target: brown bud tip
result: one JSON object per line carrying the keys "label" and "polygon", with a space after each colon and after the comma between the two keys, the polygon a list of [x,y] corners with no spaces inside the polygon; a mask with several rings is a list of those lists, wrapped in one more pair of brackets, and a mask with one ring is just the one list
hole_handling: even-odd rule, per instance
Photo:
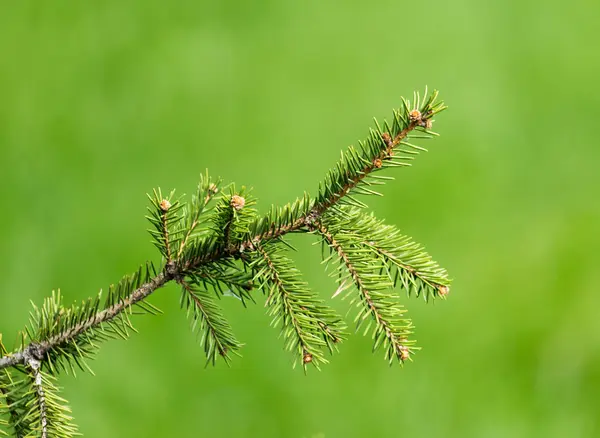
{"label": "brown bud tip", "polygon": [[415,109],[416,110],[412,110],[409,114],[409,117],[411,122],[420,121],[421,119],[421,114],[419,110]]}
{"label": "brown bud tip", "polygon": [[449,291],[449,287],[444,285],[440,285],[438,288],[438,294],[442,297],[444,297],[448,295]]}
{"label": "brown bud tip", "polygon": [[216,194],[218,192],[218,188],[215,183],[211,183],[208,188],[208,192],[212,194]]}
{"label": "brown bud tip", "polygon": [[308,363],[312,362],[313,358],[312,354],[308,353],[304,353],[303,358],[303,362],[304,364],[308,364]]}
{"label": "brown bud tip", "polygon": [[431,129],[432,127],[433,120],[432,119],[428,119],[426,120],[421,122],[421,126],[427,129]]}
{"label": "brown bud tip", "polygon": [[171,204],[167,199],[163,199],[160,203],[159,205],[162,211],[164,211],[164,212],[168,211],[171,206]]}
{"label": "brown bud tip", "polygon": [[238,195],[233,195],[231,199],[230,204],[235,210],[239,211],[244,208],[245,204],[245,199],[242,197]]}
{"label": "brown bud tip", "polygon": [[381,168],[382,166],[382,160],[378,158],[376,158],[373,162],[374,167],[377,168]]}
{"label": "brown bud tip", "polygon": [[399,355],[401,360],[404,361],[408,360],[410,356],[410,354],[407,348],[405,347],[400,347],[399,351]]}

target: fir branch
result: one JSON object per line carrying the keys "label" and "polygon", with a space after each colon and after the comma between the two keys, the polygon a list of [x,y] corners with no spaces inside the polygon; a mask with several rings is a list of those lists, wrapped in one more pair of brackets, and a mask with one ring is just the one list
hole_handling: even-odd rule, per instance
{"label": "fir branch", "polygon": [[[74,338],[80,334],[114,318],[132,305],[141,301],[165,283],[178,277],[184,271],[192,270],[196,267],[241,253],[247,248],[251,248],[258,242],[267,242],[278,238],[288,233],[311,227],[328,209],[335,208],[337,202],[347,195],[365,179],[367,175],[381,168],[377,160],[381,156],[392,163],[393,150],[400,145],[411,131],[419,128],[428,134],[431,126],[432,117],[446,107],[440,102],[436,103],[437,92],[434,91],[426,100],[421,110],[411,109],[410,103],[404,100],[404,110],[394,111],[394,122],[391,131],[395,133],[393,140],[387,132],[373,131],[362,149],[368,157],[375,153],[373,160],[361,159],[350,148],[346,155],[350,157],[336,166],[341,171],[331,173],[329,179],[334,190],[322,190],[319,197],[312,205],[311,209],[286,225],[276,228],[264,220],[249,221],[252,214],[246,216],[238,233],[238,240],[225,246],[221,239],[210,236],[188,244],[176,266],[172,263],[165,266],[165,270],[135,291],[125,299],[110,308],[101,311],[66,331],[40,343],[33,342],[11,355],[6,355],[0,358],[0,369],[23,364],[25,352],[41,359],[53,348]],[[165,223],[178,221],[175,208],[171,204],[167,210],[173,218],[163,222],[163,210],[167,205],[160,192],[154,192],[155,197],[149,197],[153,206],[149,219],[156,229],[151,232],[155,239],[155,244],[164,256],[169,260],[168,243],[164,228]],[[226,219],[225,225],[232,222],[222,212],[234,210],[231,204],[234,194],[233,190],[227,203],[222,203],[216,217],[222,222],[215,222],[215,231],[224,230],[218,226]],[[348,169],[347,163],[354,163],[354,169]],[[417,97],[415,101],[415,109],[419,103]],[[304,210],[309,202],[303,202]],[[382,143],[376,140],[378,135]]]}
{"label": "fir branch", "polygon": [[[64,330],[58,331],[46,339],[32,341],[13,354],[4,355],[0,360],[0,369],[11,367],[18,365],[25,365],[27,357],[32,357],[38,360],[45,360],[49,352],[56,350],[60,353],[61,347],[73,342],[78,336],[83,335],[105,323],[109,323],[124,312],[130,310],[131,306],[140,303],[153,292],[174,278],[174,273],[164,271],[142,284],[125,297],[108,307],[79,320],[71,319],[76,322]],[[88,305],[89,310],[93,308]]]}
{"label": "fir branch", "polygon": [[322,349],[327,348],[331,353],[343,338],[344,325],[341,319],[309,290],[306,283],[300,279],[300,273],[293,265],[290,259],[283,255],[279,246],[273,244],[259,245],[256,249],[256,257],[248,265],[256,272],[255,279],[260,283],[260,287],[268,294],[265,305],[271,309],[269,313],[273,318],[272,325],[281,324],[281,330],[286,342],[286,349],[298,352],[294,364],[301,362],[305,370],[307,365],[311,363],[318,368],[320,364],[329,362],[324,356]]}
{"label": "fir branch", "polygon": [[413,105],[403,98],[403,108],[394,111],[392,126],[384,121],[384,131],[375,120],[377,130],[371,130],[368,139],[364,142],[359,142],[360,152],[351,145],[346,152],[341,154],[341,159],[326,176],[325,181],[319,184],[319,194],[316,199],[311,201],[307,194],[300,200],[283,208],[289,213],[286,220],[281,224],[271,218],[276,215],[272,213],[252,227],[253,233],[252,239],[242,245],[242,249],[265,239],[275,239],[288,233],[310,228],[326,211],[337,212],[339,203],[354,205],[362,209],[366,205],[355,198],[351,194],[379,194],[367,187],[381,184],[390,177],[382,177],[374,174],[387,167],[409,166],[414,155],[425,149],[408,142],[413,131],[418,131],[417,138],[428,139],[438,135],[431,128],[434,116],[447,108],[443,102],[437,101],[438,92],[434,90],[429,96],[426,89],[422,104],[419,94],[415,94]]}
{"label": "fir branch", "polygon": [[[366,207],[363,203],[354,198],[351,194],[362,186],[371,184],[369,177],[378,170],[386,167],[409,166],[413,155],[426,150],[407,141],[411,132],[417,130],[423,133],[422,138],[430,138],[435,134],[430,131],[434,116],[446,108],[442,102],[436,102],[438,94],[436,90],[430,95],[425,91],[424,104],[420,106],[420,97],[416,93],[413,109],[409,101],[403,100],[404,108],[394,112],[392,126],[384,122],[384,131],[376,121],[377,129],[371,130],[370,135],[366,142],[359,142],[360,152],[351,146],[338,163],[326,176],[325,182],[321,184],[315,206],[309,216],[316,218],[340,202],[354,205],[360,208]],[[365,194],[371,193],[364,187],[360,193]]]}
{"label": "fir branch", "polygon": [[130,319],[134,306],[145,312],[154,313],[158,311],[144,299],[173,279],[182,286],[182,305],[188,309],[193,325],[201,335],[208,362],[215,362],[219,355],[229,361],[229,352],[236,352],[240,346],[214,299],[230,293],[244,302],[253,298],[249,291],[258,287],[268,293],[266,302],[275,325],[280,323],[287,348],[296,351],[296,363],[319,365],[326,362],[324,350],[333,351],[342,338],[343,322],[310,291],[289,258],[283,254],[285,234],[296,232],[319,234],[334,255],[340,258],[338,294],[352,283],[358,288],[358,297],[352,300],[362,307],[355,320],[359,329],[369,319],[373,325],[374,349],[384,345],[387,360],[404,362],[415,349],[414,341],[406,339],[412,332],[412,324],[396,297],[384,292],[400,280],[405,289],[427,297],[447,295],[449,281],[445,272],[416,244],[395,229],[360,211],[366,206],[354,195],[380,195],[370,187],[381,185],[390,178],[376,175],[382,169],[407,165],[423,148],[410,142],[414,138],[429,138],[436,134],[430,131],[433,116],[445,109],[435,92],[422,100],[417,93],[413,103],[403,100],[403,108],[394,112],[393,122],[371,131],[368,139],[357,148],[350,147],[320,185],[316,198],[304,196],[258,219],[253,207],[255,201],[243,188],[238,193],[232,185],[228,194],[221,193],[213,210],[206,208],[218,191],[219,180],[214,183],[204,175],[189,205],[162,195],[160,189],[150,196],[149,220],[153,228],[150,233],[163,258],[162,267],[158,273],[150,263],[110,288],[103,304],[99,295],[78,305],[64,307],[59,293],[47,299],[40,308],[34,306],[30,326],[22,334],[21,346],[9,354],[0,341],[0,405],[8,415],[8,423],[18,437],[34,432],[42,436],[72,436],[77,433],[52,381],[59,370],[89,369],[85,362],[97,349],[98,341],[118,337],[126,338],[133,328]]}
{"label": "fir branch", "polygon": [[17,431],[18,435],[29,436],[38,436],[42,438],[56,437],[61,438],[69,438],[80,435],[70,414],[71,412],[66,400],[58,395],[59,389],[55,384],[56,378],[42,371],[41,364],[37,359],[29,358],[26,368],[29,372],[23,376],[20,382],[15,385],[15,392],[19,393],[19,405],[16,409],[19,417],[14,426]]}
{"label": "fir branch", "polygon": [[215,363],[218,356],[223,357],[228,363],[230,359],[230,352],[237,354],[237,350],[242,346],[235,337],[229,324],[216,304],[214,299],[206,289],[199,288],[197,284],[191,284],[187,281],[181,279],[180,283],[182,287],[181,304],[182,308],[186,308],[188,312],[188,317],[192,318],[192,331],[198,331],[200,338],[200,343],[204,348],[207,359],[207,363]]}
{"label": "fir branch", "polygon": [[2,371],[4,383],[8,382],[2,390],[6,400],[5,410],[9,413],[9,420],[5,422],[14,436],[21,437],[55,437],[68,438],[79,435],[77,428],[72,422],[71,412],[66,400],[58,395],[60,389],[55,385],[56,378],[44,372],[40,361],[31,357],[27,357],[25,366],[21,366],[13,370],[14,380],[7,370]]}
{"label": "fir branch", "polygon": [[159,250],[169,264],[173,259],[172,255],[182,240],[182,236],[184,232],[181,228],[180,224],[183,218],[178,213],[183,207],[182,203],[178,200],[173,200],[174,194],[173,190],[168,197],[163,197],[161,190],[153,190],[153,196],[148,195],[151,205],[148,209],[150,215],[146,217],[154,228],[147,231],[154,237],[153,243]]}
{"label": "fir branch", "polygon": [[198,185],[196,194],[192,198],[190,207],[184,205],[183,218],[184,216],[183,226],[185,230],[185,234],[181,241],[177,254],[177,258],[180,258],[186,245],[197,229],[200,223],[201,216],[207,211],[207,207],[209,203],[219,191],[221,180],[217,178],[217,181],[213,182],[206,171],[204,175],[200,174],[200,181]]}
{"label": "fir branch", "polygon": [[[248,239],[251,225],[256,219],[256,211],[253,207],[257,202],[243,186],[240,191],[236,191],[235,185],[231,185],[228,193],[221,196],[216,205],[214,214],[212,220],[212,230],[221,249],[230,254],[238,253],[242,242]],[[217,255],[217,259],[223,257],[222,253]]]}
{"label": "fir branch", "polygon": [[242,252],[246,247],[252,248],[252,242],[257,242],[267,240],[275,239],[288,233],[298,231],[304,226],[307,218],[312,214],[315,203],[310,197],[308,193],[304,193],[302,197],[279,208],[272,206],[269,212],[263,217],[257,220],[252,224],[250,232],[253,241],[243,243],[241,248]]}
{"label": "fir branch", "polygon": [[343,214],[325,214],[323,219],[330,231],[334,234],[339,230],[355,236],[355,244],[371,251],[381,262],[386,269],[389,277],[396,287],[398,280],[409,295],[414,292],[416,296],[422,295],[426,301],[431,297],[445,297],[449,292],[450,281],[446,270],[440,267],[423,248],[409,237],[401,233],[395,226],[389,225],[370,214],[354,207],[342,207]]}
{"label": "fir branch", "polygon": [[[352,245],[352,236],[345,235],[341,232],[334,236],[324,224],[315,224],[313,231],[319,233],[334,252],[338,255],[359,293],[363,308],[355,318],[357,332],[370,316],[375,324],[372,334],[374,341],[374,350],[383,345],[386,350],[385,359],[392,363],[395,357],[402,362],[408,359],[414,350],[414,341],[407,338],[412,332],[412,322],[404,317],[404,313],[406,312],[394,296],[380,292],[393,287],[388,277],[379,273],[380,268],[370,260],[368,254]],[[346,276],[338,275],[341,289],[345,287]],[[368,325],[364,333],[369,331]]]}

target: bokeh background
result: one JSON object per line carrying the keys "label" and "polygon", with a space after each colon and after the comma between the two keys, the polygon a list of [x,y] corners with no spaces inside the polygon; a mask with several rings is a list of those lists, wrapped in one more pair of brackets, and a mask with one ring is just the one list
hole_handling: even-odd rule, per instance
{"label": "bokeh background", "polygon": [[[135,319],[140,332],[128,341],[107,342],[92,365],[97,375],[65,376],[60,381],[85,437],[280,437],[303,438],[370,437],[600,437],[600,261],[598,147],[600,5],[599,1],[402,2],[260,1],[255,2],[127,1],[83,2],[60,0],[2,2],[0,17],[0,243],[0,330],[9,346],[27,320],[31,300],[37,303],[58,287],[69,302],[95,293],[156,254],[145,231],[145,193],[157,186],[190,193],[205,168],[227,180],[253,187],[263,212],[272,203],[280,204],[315,186],[343,148],[365,137],[373,116],[384,118],[416,89],[437,88],[451,109],[440,115],[434,127],[442,134],[410,169],[399,169],[383,198],[368,200],[375,212],[421,242],[455,278],[449,300],[432,304],[407,299],[422,350],[408,366],[389,368],[379,354],[370,354],[371,340],[353,335],[321,373],[295,371],[261,304],[244,310],[233,300],[222,300],[239,338],[248,345],[231,366],[204,367],[203,354],[178,303],[178,289],[169,286],[151,297],[165,315]],[[312,286],[328,298],[336,288],[319,265],[319,250],[307,239],[293,239],[301,251],[295,256]],[[332,304],[343,313],[347,303],[336,301]]]}

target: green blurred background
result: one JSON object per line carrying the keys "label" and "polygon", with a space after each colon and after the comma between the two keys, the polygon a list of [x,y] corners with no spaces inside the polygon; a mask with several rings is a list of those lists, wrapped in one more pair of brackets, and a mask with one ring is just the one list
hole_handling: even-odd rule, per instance
{"label": "green blurred background", "polygon": [[[135,319],[140,333],[128,341],[107,342],[92,365],[97,375],[60,378],[85,437],[400,437],[600,437],[600,275],[600,217],[597,138],[600,2],[586,1],[425,2],[369,1],[158,2],[153,0],[88,2],[58,1],[2,1],[0,16],[0,157],[2,214],[0,218],[0,329],[9,345],[26,322],[31,300],[37,303],[58,287],[69,302],[95,293],[156,254],[145,231],[145,193],[157,186],[190,193],[205,168],[227,180],[253,187],[261,209],[290,200],[306,189],[315,194],[316,184],[345,147],[365,137],[373,116],[383,118],[415,89],[437,88],[451,109],[439,116],[434,128],[442,134],[412,168],[398,170],[383,199],[368,200],[377,214],[423,243],[454,279],[449,300],[432,305],[412,299],[407,303],[422,351],[406,367],[388,367],[366,337],[352,336],[321,373],[295,371],[261,304],[244,311],[232,300],[222,302],[240,339],[248,345],[233,365],[204,368],[204,357],[179,306],[176,287],[162,289],[151,298],[166,314]],[[293,239],[301,250],[295,257],[313,286],[328,298],[336,288],[319,265],[319,251],[306,239]],[[347,303],[336,300],[333,305],[343,313]]]}

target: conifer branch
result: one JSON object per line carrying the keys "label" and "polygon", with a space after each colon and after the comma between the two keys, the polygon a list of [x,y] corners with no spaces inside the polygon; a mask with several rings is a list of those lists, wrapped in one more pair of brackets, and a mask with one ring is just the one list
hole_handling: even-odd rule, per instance
{"label": "conifer branch", "polygon": [[260,280],[261,288],[268,294],[265,305],[271,309],[269,313],[273,318],[272,326],[281,324],[282,333],[286,341],[286,349],[298,352],[294,364],[301,362],[304,368],[311,363],[318,368],[321,363],[328,363],[321,350],[326,347],[331,353],[336,348],[336,344],[342,340],[344,327],[341,318],[328,308],[307,288],[307,284],[300,279],[300,273],[293,265],[290,259],[281,254],[281,248],[272,244],[260,245],[256,248],[257,258],[248,265],[256,272],[255,278]]}
{"label": "conifer branch", "polygon": [[186,219],[184,223],[186,230],[177,253],[177,258],[180,258],[186,245],[196,230],[200,222],[200,218],[206,211],[209,203],[219,191],[220,179],[213,183],[209,177],[207,172],[205,175],[201,175],[196,195],[192,197],[190,208],[184,212],[184,216]]}
{"label": "conifer branch", "polygon": [[[283,252],[288,245],[282,238],[289,233],[317,234],[331,251],[326,263],[336,256],[340,260],[335,273],[339,286],[334,296],[354,284],[359,293],[351,301],[361,307],[355,320],[358,329],[365,325],[365,333],[372,329],[374,348],[385,347],[385,358],[391,363],[397,358],[402,364],[417,349],[409,338],[413,327],[397,297],[387,292],[398,284],[408,292],[428,298],[447,295],[450,282],[445,271],[417,244],[396,229],[363,212],[365,205],[356,195],[381,195],[374,188],[392,178],[377,173],[388,168],[410,166],[413,159],[424,149],[411,142],[413,138],[431,138],[436,135],[430,130],[433,117],[446,108],[434,92],[423,99],[416,93],[413,103],[403,100],[403,108],[394,111],[392,123],[376,124],[366,141],[342,153],[340,161],[327,174],[314,199],[307,194],[280,208],[273,207],[265,216],[258,217],[254,208],[255,200],[243,187],[238,192],[233,184],[225,194],[219,187],[221,181],[202,175],[197,190],[189,204],[173,198],[174,192],[164,198],[159,188],[150,196],[149,219],[151,236],[162,257],[160,271],[150,262],[110,287],[103,302],[100,294],[79,304],[64,307],[60,293],[53,293],[39,308],[34,305],[29,326],[22,332],[20,345],[10,354],[0,341],[0,432],[7,426],[16,436],[69,437],[78,434],[65,403],[53,382],[58,371],[90,370],[86,362],[98,349],[99,341],[118,337],[126,338],[134,329],[129,317],[135,309],[152,314],[160,311],[146,301],[146,297],[173,280],[182,287],[181,304],[187,310],[210,364],[222,357],[228,362],[241,346],[216,303],[217,298],[232,296],[243,302],[255,301],[252,290],[263,289],[273,325],[280,325],[286,346],[305,370],[310,362],[316,367],[327,362],[324,351],[333,352],[344,336],[344,323],[305,283],[291,260]],[[214,198],[214,208],[208,208]]]}
{"label": "conifer branch", "polygon": [[182,297],[181,301],[182,307],[188,308],[188,313],[192,319],[192,330],[197,328],[201,337],[200,342],[204,347],[205,352],[207,359],[207,363],[215,363],[218,356],[222,357],[228,362],[230,359],[229,352],[236,352],[242,345],[235,338],[229,324],[226,320],[210,295],[208,291],[194,287],[187,281],[181,279],[180,283],[182,287]]}
{"label": "conifer branch", "polygon": [[14,369],[13,373],[18,377],[14,380],[5,369],[3,374],[9,383],[2,391],[6,398],[9,417],[5,424],[16,437],[49,437],[70,438],[79,434],[71,416],[67,401],[58,395],[59,389],[55,384],[55,378],[42,370],[41,362],[29,357],[25,366]]}
{"label": "conifer branch", "polygon": [[[341,260],[360,294],[360,300],[364,306],[355,319],[357,331],[370,316],[375,320],[375,326],[372,336],[375,342],[374,351],[382,344],[387,347],[385,357],[391,364],[395,356],[401,363],[408,359],[413,349],[414,342],[406,339],[412,332],[412,321],[402,318],[405,312],[398,303],[394,302],[394,297],[387,294],[382,294],[380,290],[390,289],[391,285],[386,277],[377,273],[378,266],[362,260],[360,249],[353,248],[343,245],[327,228],[323,223],[313,225],[313,231],[318,232]],[[345,280],[345,276],[339,276],[339,280],[342,288]],[[369,330],[368,326],[365,333]]]}
{"label": "conifer branch", "polygon": [[132,306],[139,303],[157,289],[161,287],[174,278],[174,274],[165,271],[160,273],[147,282],[143,284],[130,294],[109,307],[94,314],[90,317],[77,323],[65,330],[40,342],[32,342],[13,354],[6,355],[0,358],[0,369],[11,367],[18,365],[25,365],[28,357],[31,357],[38,360],[44,360],[49,351],[61,348],[79,336],[103,324],[111,321]]}
{"label": "conifer branch", "polygon": [[350,234],[354,236],[355,240],[354,244],[370,251],[379,259],[386,270],[390,279],[392,279],[395,287],[400,280],[403,289],[409,294],[414,291],[416,296],[423,295],[426,301],[431,297],[445,297],[449,292],[450,282],[446,270],[440,267],[422,247],[407,236],[403,235],[396,227],[386,224],[372,215],[354,207],[343,207],[343,215],[325,215],[324,217],[334,234],[338,231],[351,230]]}

